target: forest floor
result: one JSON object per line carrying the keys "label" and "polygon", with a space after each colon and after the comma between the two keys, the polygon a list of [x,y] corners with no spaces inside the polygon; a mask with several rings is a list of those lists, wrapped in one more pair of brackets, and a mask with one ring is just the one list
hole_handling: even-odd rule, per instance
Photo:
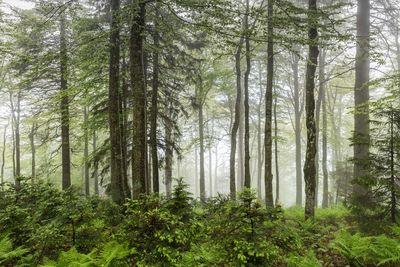
{"label": "forest floor", "polygon": [[111,266],[289,266],[298,267],[329,266],[400,266],[400,228],[384,223],[375,225],[369,222],[370,232],[361,232],[349,210],[342,206],[328,209],[317,209],[315,222],[304,220],[304,211],[300,206],[284,209],[277,207],[273,209],[264,207],[251,191],[242,192],[238,200],[232,201],[224,197],[210,199],[203,203],[191,198],[184,184],[179,183],[170,197],[152,195],[144,196],[136,200],[129,200],[123,205],[117,205],[108,200],[95,197],[83,197],[75,190],[61,191],[49,184],[34,184],[24,181],[20,190],[7,186],[0,190],[0,266]]}

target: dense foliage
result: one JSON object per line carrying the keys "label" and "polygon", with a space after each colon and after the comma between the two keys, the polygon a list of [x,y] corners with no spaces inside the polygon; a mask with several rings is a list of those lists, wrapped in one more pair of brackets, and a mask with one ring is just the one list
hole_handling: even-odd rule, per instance
{"label": "dense foliage", "polygon": [[129,200],[124,207],[118,207],[109,200],[96,197],[82,198],[76,190],[60,191],[50,184],[35,184],[27,179],[21,179],[22,186],[18,191],[9,184],[0,191],[0,223],[1,227],[0,250],[0,261],[3,266],[214,266],[341,266],[349,264],[356,266],[397,266],[400,262],[400,230],[396,227],[389,229],[392,234],[376,236],[364,236],[352,233],[350,213],[344,208],[318,209],[315,223],[303,219],[302,211],[299,207],[283,210],[279,206],[274,209],[263,207],[253,192],[247,190],[240,194],[239,200],[233,201],[221,196],[202,203],[193,200],[180,179],[171,196],[144,195],[136,200]]}

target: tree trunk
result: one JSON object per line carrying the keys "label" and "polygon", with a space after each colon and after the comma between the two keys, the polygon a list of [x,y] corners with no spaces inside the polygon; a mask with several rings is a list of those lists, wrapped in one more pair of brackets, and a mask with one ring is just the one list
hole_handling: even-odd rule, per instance
{"label": "tree trunk", "polygon": [[131,86],[133,94],[133,115],[132,156],[132,182],[134,197],[136,198],[141,194],[147,193],[148,182],[146,173],[147,167],[147,146],[146,142],[147,138],[146,123],[146,92],[143,55],[144,51],[143,44],[143,35],[145,24],[145,3],[139,0],[136,0],[133,9],[133,20],[131,24],[130,37],[130,66]]}
{"label": "tree trunk", "polygon": [[158,53],[159,45],[158,20],[159,10],[159,5],[157,2],[156,7],[156,17],[154,23],[154,30],[153,39],[154,43],[153,60],[153,68],[152,95],[151,102],[152,100],[151,111],[151,117],[150,140],[151,148],[152,170],[153,188],[153,192],[159,192],[159,172],[158,161],[157,138],[157,127],[158,105],[158,99],[159,77],[159,51]]}
{"label": "tree trunk", "polygon": [[89,177],[90,179],[89,170],[89,139],[87,126],[88,120],[88,110],[86,106],[84,108],[84,171],[85,191],[85,195],[88,196],[90,195],[90,190]]}
{"label": "tree trunk", "polygon": [[[325,61],[325,57],[326,51],[321,51],[319,76],[320,80],[320,86],[319,86],[322,102],[322,159],[323,181],[322,208],[328,208],[328,178],[327,155],[327,102],[326,97],[325,74],[325,66],[324,68]],[[337,143],[334,145],[338,145]]]}
{"label": "tree trunk", "polygon": [[274,106],[274,125],[275,130],[274,135],[275,155],[275,163],[276,183],[276,192],[275,203],[278,204],[280,196],[280,186],[279,173],[279,169],[278,152],[279,154],[278,145],[278,130],[277,111],[277,101],[278,99],[277,90],[275,87]]}
{"label": "tree trunk", "polygon": [[[173,148],[172,143],[173,145],[172,134],[172,128],[173,128],[171,115],[170,117],[169,115],[165,126],[165,178],[166,192],[167,196],[170,196],[172,191],[172,175],[173,155]],[[169,113],[170,115],[171,111],[170,103],[167,103],[168,107],[167,108],[168,115]]]}
{"label": "tree trunk", "polygon": [[390,175],[391,173],[390,180],[390,189],[391,195],[390,199],[390,203],[391,223],[396,224],[396,217],[397,212],[396,211],[397,207],[396,186],[395,167],[394,156],[395,152],[394,141],[394,126],[395,122],[394,117],[394,112],[393,107],[390,111],[390,169]]}
{"label": "tree trunk", "polygon": [[[357,42],[356,55],[355,78],[355,84],[354,99],[355,103],[354,122],[354,147],[354,179],[356,183],[353,188],[355,197],[358,198],[362,198],[366,196],[368,188],[357,181],[363,180],[368,173],[369,145],[369,88],[368,81],[369,83],[370,64],[369,53],[370,41],[369,37],[370,33],[370,0],[358,0],[357,21]],[[361,200],[360,203],[365,202]]]}
{"label": "tree trunk", "polygon": [[304,167],[305,193],[306,195],[305,214],[305,218],[308,219],[314,220],[315,201],[316,173],[315,167],[316,145],[315,111],[315,99],[314,95],[315,87],[315,75],[318,62],[318,56],[319,52],[317,43],[318,39],[318,33],[316,25],[317,0],[309,0],[309,13],[308,17],[309,29],[309,52],[306,75],[306,116],[307,138],[307,142],[306,157]]}
{"label": "tree trunk", "polygon": [[1,169],[1,173],[0,173],[2,188],[4,185],[4,173],[5,161],[6,147],[7,129],[9,124],[9,120],[8,119],[7,125],[4,126],[3,139],[2,146],[3,144],[2,151],[2,158]]}
{"label": "tree trunk", "polygon": [[[95,195],[99,195],[99,187],[98,172],[98,168],[96,162],[94,165],[93,177],[94,175],[94,191]],[[93,131],[93,148],[93,152],[94,154],[97,148],[97,140],[96,133],[97,132]]]}
{"label": "tree trunk", "polygon": [[262,144],[261,137],[262,133],[261,124],[261,119],[262,113],[261,115],[262,97],[263,93],[262,78],[262,67],[261,62],[260,60],[258,64],[259,74],[259,82],[260,94],[257,112],[257,194],[259,199],[263,198],[262,197],[262,192],[261,194],[262,188]]}
{"label": "tree trunk", "polygon": [[209,143],[208,150],[209,158],[208,156],[209,161],[208,165],[209,169],[208,172],[209,170],[209,196],[211,197],[213,196],[213,192],[212,173],[212,145],[211,138],[213,137],[214,127],[214,122],[211,118],[212,122],[211,120],[212,127],[211,132],[209,129]]}
{"label": "tree trunk", "polygon": [[[246,33],[245,44],[245,48],[246,54],[245,52],[246,62],[246,70],[244,76],[244,105],[245,129],[244,146],[245,150],[244,161],[244,184],[245,188],[251,188],[250,160],[250,126],[249,122],[250,118],[249,95],[249,77],[251,69],[250,46],[250,35],[249,30],[248,14],[245,17],[245,29]],[[246,14],[250,12],[249,0],[246,0]]]}
{"label": "tree trunk", "polygon": [[60,26],[60,70],[61,82],[60,86],[61,90],[61,101],[60,105],[61,113],[61,131],[62,153],[62,189],[65,190],[71,186],[71,170],[70,145],[69,122],[69,100],[67,84],[68,68],[67,43],[66,36],[65,19],[65,15],[61,13]]}
{"label": "tree trunk", "polygon": [[37,128],[36,123],[33,123],[29,136],[31,151],[31,175],[32,183],[34,183],[36,178],[36,153],[35,140],[35,136]]}
{"label": "tree trunk", "polygon": [[204,146],[204,124],[203,103],[203,98],[202,100],[203,92],[202,82],[201,80],[198,86],[197,90],[196,99],[197,103],[196,104],[198,108],[198,118],[199,136],[200,148],[199,146],[200,154],[200,198],[203,202],[204,201],[206,197],[205,186],[205,170],[204,166],[205,162],[204,155],[205,151]]}
{"label": "tree trunk", "polygon": [[302,203],[302,169],[301,164],[302,166],[301,149],[301,116],[300,97],[299,78],[298,74],[299,70],[299,56],[295,53],[293,53],[293,62],[292,67],[294,78],[294,95],[295,117],[295,142],[296,150],[295,154],[296,168],[296,205],[301,207]]}
{"label": "tree trunk", "polygon": [[231,139],[230,162],[230,195],[231,199],[236,199],[236,177],[235,172],[236,164],[236,152],[237,138],[237,134],[239,127],[241,115],[240,113],[241,109],[242,96],[241,81],[241,66],[240,62],[241,56],[241,52],[244,40],[243,35],[239,42],[239,44],[235,56],[236,78],[236,89],[237,91],[235,107],[235,114],[231,132]]}
{"label": "tree trunk", "polygon": [[111,154],[111,186],[110,191],[112,199],[117,203],[122,203],[125,197],[124,190],[122,170],[122,160],[120,123],[119,84],[120,70],[119,66],[120,54],[120,28],[119,24],[120,8],[120,0],[111,0],[111,9],[112,15],[111,24],[110,47],[110,59],[109,82],[109,120],[110,132]]}
{"label": "tree trunk", "polygon": [[219,192],[218,181],[218,143],[219,145],[218,139],[215,145],[215,158],[214,175],[214,187],[215,195],[217,195],[217,197]]}
{"label": "tree trunk", "polygon": [[119,93],[119,109],[120,115],[119,122],[120,126],[121,146],[121,154],[122,178],[123,184],[124,194],[126,198],[131,198],[132,194],[128,179],[128,168],[129,164],[128,157],[128,111],[128,84],[125,77],[126,69],[125,57],[124,55],[122,66],[123,66],[122,83],[122,92]]}
{"label": "tree trunk", "polygon": [[272,183],[273,179],[272,168],[272,113],[273,91],[274,67],[274,63],[273,28],[272,22],[273,10],[273,0],[268,0],[268,39],[267,50],[268,54],[267,71],[267,85],[265,99],[266,99],[265,122],[265,188],[265,197],[266,205],[272,207],[274,206],[273,197],[273,188]]}

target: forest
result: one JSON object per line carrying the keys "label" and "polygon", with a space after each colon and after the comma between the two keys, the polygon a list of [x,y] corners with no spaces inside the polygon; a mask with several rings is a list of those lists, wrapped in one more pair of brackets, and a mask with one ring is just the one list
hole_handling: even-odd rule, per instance
{"label": "forest", "polygon": [[0,0],[0,266],[41,267],[207,266],[344,267],[400,266],[400,0]]}

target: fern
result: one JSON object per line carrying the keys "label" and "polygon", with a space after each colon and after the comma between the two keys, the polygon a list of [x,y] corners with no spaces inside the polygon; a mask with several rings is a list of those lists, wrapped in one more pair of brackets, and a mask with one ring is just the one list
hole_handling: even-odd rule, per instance
{"label": "fern", "polygon": [[400,262],[400,244],[397,240],[391,239],[384,235],[363,237],[359,234],[351,235],[350,233],[343,231],[336,238],[331,247],[348,260],[352,264],[356,266],[364,266],[368,265],[383,266],[399,266]]}
{"label": "fern", "polygon": [[29,250],[21,247],[18,247],[14,249],[13,248],[12,242],[8,235],[5,236],[0,239],[0,265],[4,265],[8,262],[15,260],[22,257],[26,254],[27,254]]}

